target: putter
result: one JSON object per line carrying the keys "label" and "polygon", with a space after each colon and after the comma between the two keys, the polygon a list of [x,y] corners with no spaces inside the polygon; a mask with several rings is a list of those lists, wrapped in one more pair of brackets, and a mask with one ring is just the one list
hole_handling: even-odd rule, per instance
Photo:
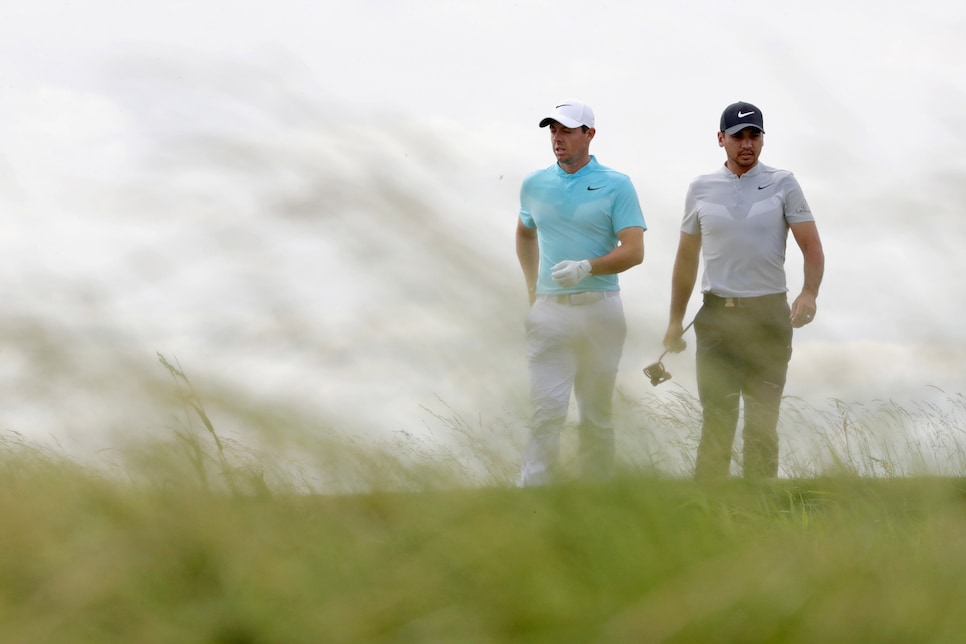
{"label": "putter", "polygon": [[[643,370],[644,374],[650,379],[652,386],[656,386],[671,379],[672,375],[667,371],[662,362],[663,357],[670,351],[667,348],[659,357],[658,361],[647,366]],[[682,335],[694,324],[694,319],[682,330]]]}

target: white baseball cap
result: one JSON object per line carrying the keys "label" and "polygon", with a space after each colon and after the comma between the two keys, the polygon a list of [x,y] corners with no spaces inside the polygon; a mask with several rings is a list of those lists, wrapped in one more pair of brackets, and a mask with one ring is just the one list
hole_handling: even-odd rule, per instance
{"label": "white baseball cap", "polygon": [[542,128],[555,121],[568,128],[576,128],[582,126],[586,126],[590,128],[594,128],[595,119],[593,111],[589,106],[582,102],[577,100],[566,100],[556,105],[552,113],[540,121],[539,126]]}

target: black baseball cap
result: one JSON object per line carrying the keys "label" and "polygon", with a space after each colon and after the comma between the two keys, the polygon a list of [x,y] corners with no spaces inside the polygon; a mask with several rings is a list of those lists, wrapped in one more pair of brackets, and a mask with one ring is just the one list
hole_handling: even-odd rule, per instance
{"label": "black baseball cap", "polygon": [[722,113],[720,121],[720,131],[732,135],[748,127],[754,127],[764,133],[763,122],[763,116],[760,109],[751,103],[743,102],[737,102],[727,107]]}

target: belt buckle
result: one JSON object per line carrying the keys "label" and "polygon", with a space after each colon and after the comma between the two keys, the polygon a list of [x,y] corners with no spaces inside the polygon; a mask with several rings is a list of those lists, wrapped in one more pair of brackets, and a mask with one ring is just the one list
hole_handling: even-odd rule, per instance
{"label": "belt buckle", "polygon": [[578,306],[594,303],[604,299],[605,295],[602,291],[584,291],[569,295],[571,304]]}

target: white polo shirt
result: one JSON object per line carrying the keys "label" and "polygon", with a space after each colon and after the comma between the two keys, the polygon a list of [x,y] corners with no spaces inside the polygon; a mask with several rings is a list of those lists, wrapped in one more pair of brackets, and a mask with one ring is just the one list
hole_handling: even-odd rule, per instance
{"label": "white polo shirt", "polygon": [[688,234],[701,236],[704,265],[702,291],[725,297],[753,297],[787,292],[784,264],[789,224],[814,220],[800,185],[791,172],[770,167],[759,162],[739,178],[725,166],[713,173],[697,177],[689,186],[681,230]]}

